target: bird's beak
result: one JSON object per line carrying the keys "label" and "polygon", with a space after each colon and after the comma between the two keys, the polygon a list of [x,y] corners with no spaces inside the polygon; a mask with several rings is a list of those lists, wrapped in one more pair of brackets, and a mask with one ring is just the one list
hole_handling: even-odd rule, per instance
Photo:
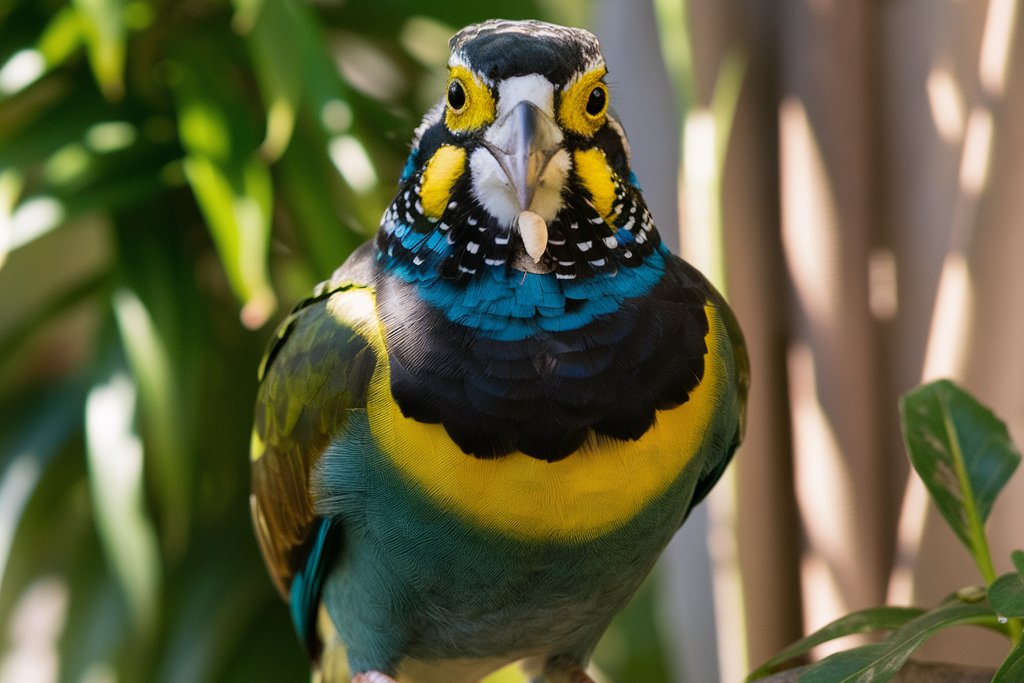
{"label": "bird's beak", "polygon": [[[538,262],[547,242],[546,226],[539,216],[530,209],[538,189],[545,180],[545,173],[552,159],[561,148],[562,133],[550,116],[532,102],[525,100],[515,106],[502,121],[498,122],[489,138],[488,149],[501,167],[513,189],[521,212],[517,222],[521,235],[534,262]],[[543,235],[528,235],[523,231],[534,232],[543,229]]]}
{"label": "bird's beak", "polygon": [[529,210],[539,182],[549,162],[560,147],[562,135],[555,122],[532,102],[524,101],[516,105],[501,125],[500,137],[503,149],[498,149],[499,160],[514,187],[522,210]]}

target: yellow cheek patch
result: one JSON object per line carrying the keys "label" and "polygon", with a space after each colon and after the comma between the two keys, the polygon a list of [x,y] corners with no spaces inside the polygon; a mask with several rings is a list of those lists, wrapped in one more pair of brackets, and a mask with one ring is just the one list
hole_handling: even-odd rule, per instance
{"label": "yellow cheek patch", "polygon": [[[391,395],[389,368],[382,352],[368,392],[368,411],[373,439],[408,481],[443,508],[458,513],[479,527],[524,540],[584,542],[624,526],[649,503],[667,492],[693,457],[717,440],[713,434],[716,414],[729,389],[731,349],[724,325],[713,305],[704,306],[710,323],[704,376],[685,404],[673,409],[659,412],[654,426],[636,442],[590,436],[581,449],[560,461],[550,464],[517,452],[498,459],[483,460],[463,453],[440,424],[426,424],[404,417]],[[374,345],[383,348],[378,331]]]}
{"label": "yellow cheek patch", "polygon": [[451,67],[448,83],[449,87],[453,80],[457,80],[462,84],[466,98],[464,106],[457,113],[446,103],[446,124],[451,131],[469,131],[491,123],[495,117],[495,101],[489,89],[482,81],[466,68],[459,66]]}
{"label": "yellow cheek patch", "polygon": [[450,200],[452,188],[455,182],[464,173],[466,153],[464,149],[443,144],[435,153],[428,162],[424,171],[420,194],[424,216],[435,219],[440,219]]}
{"label": "yellow cheek patch", "polygon": [[[606,114],[608,103],[608,95],[607,88],[601,80],[608,72],[603,66],[584,75],[580,78],[567,86],[562,95],[559,107],[558,118],[562,126],[580,135],[587,137],[594,135],[606,121]],[[589,99],[594,88],[600,88],[604,90],[604,107],[595,115],[589,114],[586,110]]]}
{"label": "yellow cheek patch", "polygon": [[612,175],[612,170],[604,154],[600,149],[593,148],[586,150],[578,150],[574,154],[575,171],[591,195],[594,206],[605,220],[610,224],[617,216],[613,215],[613,207],[616,194],[616,190]]}

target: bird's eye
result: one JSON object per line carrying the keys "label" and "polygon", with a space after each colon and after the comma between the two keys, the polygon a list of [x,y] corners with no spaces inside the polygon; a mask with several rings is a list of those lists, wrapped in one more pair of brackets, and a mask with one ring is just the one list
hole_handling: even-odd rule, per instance
{"label": "bird's eye", "polygon": [[495,100],[490,88],[482,78],[462,65],[452,66],[444,97],[445,109],[445,123],[449,130],[455,133],[463,133],[477,129],[492,122],[495,116]]}
{"label": "bird's eye", "polygon": [[605,67],[601,66],[585,73],[575,75],[563,89],[558,109],[558,122],[565,129],[586,138],[594,136],[606,122],[606,114],[609,104],[609,96],[607,86],[602,80],[607,73]]}
{"label": "bird's eye", "polygon": [[603,87],[597,86],[590,93],[586,106],[586,111],[588,115],[595,117],[601,114],[605,106],[606,100],[606,92]]}
{"label": "bird's eye", "polygon": [[448,87],[447,94],[447,102],[452,111],[458,113],[466,106],[466,92],[461,82],[457,79],[453,79]]}

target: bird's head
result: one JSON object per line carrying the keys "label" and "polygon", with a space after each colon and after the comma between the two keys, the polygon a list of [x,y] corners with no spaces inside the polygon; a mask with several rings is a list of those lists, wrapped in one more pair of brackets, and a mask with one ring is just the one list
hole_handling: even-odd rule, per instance
{"label": "bird's head", "polygon": [[381,257],[408,280],[437,276],[449,280],[465,280],[485,267],[554,274],[561,280],[584,280],[597,274],[640,265],[660,243],[630,168],[629,148],[623,129],[610,111],[605,64],[596,38],[587,31],[534,21],[491,20],[459,31],[450,41],[449,75],[444,96],[419,126],[397,197],[384,216],[377,244]]}

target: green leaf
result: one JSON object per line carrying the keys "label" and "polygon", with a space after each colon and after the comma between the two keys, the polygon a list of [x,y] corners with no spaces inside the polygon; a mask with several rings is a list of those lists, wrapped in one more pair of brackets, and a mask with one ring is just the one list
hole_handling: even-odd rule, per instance
{"label": "green leaf", "polygon": [[303,47],[302,79],[305,99],[312,112],[319,120],[325,131],[331,134],[347,133],[353,122],[352,109],[349,101],[351,94],[341,78],[333,58],[322,38],[323,31],[315,15],[304,5],[299,5],[299,9],[294,18],[294,40]]}
{"label": "green leaf", "polygon": [[293,217],[305,252],[311,260],[319,278],[326,279],[366,237],[356,232],[341,221],[338,206],[352,207],[357,201],[351,192],[339,182],[331,183],[337,176],[324,151],[323,136],[311,125],[300,125],[289,147],[277,165],[277,174],[284,201]]}
{"label": "green leaf", "polygon": [[967,393],[948,380],[940,380],[914,389],[901,397],[900,406],[904,437],[911,462],[924,482],[941,513],[974,557],[987,583],[995,579],[983,526],[997,495],[1020,462],[1021,455],[1010,439],[1005,424]]}
{"label": "green leaf", "polygon": [[143,454],[142,443],[132,429],[135,414],[136,388],[124,373],[115,373],[109,383],[97,385],[90,391],[86,404],[86,436],[91,498],[99,534],[109,561],[121,583],[137,629],[141,634],[152,635],[155,631],[159,609],[162,574],[156,531],[145,510],[143,486]]}
{"label": "green leaf", "polygon": [[120,101],[124,95],[124,75],[126,56],[127,30],[124,20],[124,6],[122,0],[72,0],[74,4],[80,12],[83,24],[82,28],[93,72],[106,99],[111,102]]}
{"label": "green leaf", "polygon": [[1001,665],[993,678],[991,683],[1018,683],[1024,680],[1024,637],[1017,642]]}
{"label": "green leaf", "polygon": [[1024,617],[1024,575],[1018,571],[1005,574],[999,577],[988,589],[988,599],[993,608],[1000,616],[1009,618]]}
{"label": "green leaf", "polygon": [[231,21],[231,26],[235,33],[242,35],[246,35],[251,31],[259,16],[264,4],[264,0],[232,0],[231,3],[235,11]]}
{"label": "green leaf", "polygon": [[208,157],[196,155],[186,159],[184,168],[186,176],[206,219],[232,287],[244,304],[241,316],[244,324],[252,330],[264,324],[276,307],[276,297],[270,286],[266,260],[270,235],[270,204],[272,196],[271,180],[268,169],[255,157],[242,169],[244,185],[238,192],[221,168]]}
{"label": "green leaf", "polygon": [[940,630],[961,624],[989,624],[995,616],[987,602],[964,602],[954,597],[933,610],[914,619],[894,632],[882,642],[854,648],[834,654],[812,665],[799,679],[799,683],[853,683],[863,681],[882,683],[890,680],[900,669],[913,652],[930,637]]}
{"label": "green leaf", "polygon": [[[247,36],[250,55],[257,75],[267,114],[265,139],[261,145],[262,156],[269,162],[277,160],[287,147],[294,129],[296,114],[302,94],[304,78],[304,41],[306,37],[301,30],[301,13],[310,11],[291,0],[263,0],[255,23]],[[236,2],[236,19],[246,16],[243,2]]]}
{"label": "green leaf", "polygon": [[894,606],[884,606],[854,612],[834,621],[815,632],[797,641],[767,661],[751,673],[745,681],[751,681],[767,676],[778,666],[809,651],[820,644],[845,636],[878,631],[889,631],[897,629],[925,613],[923,609]]}
{"label": "green leaf", "polygon": [[270,283],[267,265],[273,197],[272,179],[266,163],[256,153],[257,143],[242,95],[229,77],[234,56],[232,46],[197,38],[171,67],[171,80],[178,103],[178,124],[181,141],[189,154],[184,161],[184,171],[209,228],[232,289],[243,303],[242,322],[252,330],[264,324],[276,307],[277,301]]}
{"label": "green leaf", "polygon": [[179,555],[186,545],[190,518],[190,467],[181,438],[182,432],[179,393],[174,372],[163,340],[144,304],[132,290],[120,289],[113,295],[113,307],[122,342],[139,392],[144,423],[151,438],[147,439],[147,461],[153,468],[158,498],[163,508],[164,545],[174,557]]}
{"label": "green leaf", "polygon": [[37,48],[44,57],[48,68],[52,68],[64,62],[83,42],[87,28],[87,23],[79,9],[72,6],[66,6],[53,17],[38,41]]}
{"label": "green leaf", "polygon": [[1011,552],[1011,559],[1018,572],[1024,575],[1024,551],[1020,550],[1015,550]]}

